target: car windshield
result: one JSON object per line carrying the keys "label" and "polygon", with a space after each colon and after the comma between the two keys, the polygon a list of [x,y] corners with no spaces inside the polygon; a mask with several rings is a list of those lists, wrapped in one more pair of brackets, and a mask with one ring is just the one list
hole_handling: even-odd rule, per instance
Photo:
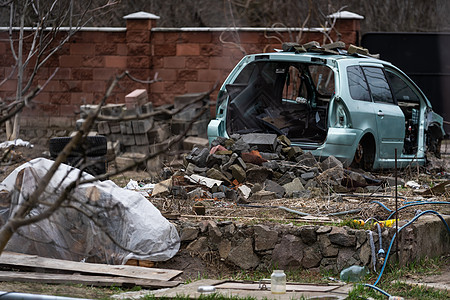
{"label": "car windshield", "polygon": [[249,64],[242,70],[233,83],[226,86],[229,97],[227,129],[229,134],[238,133],[263,132],[281,134],[285,135],[293,141],[300,141],[319,142],[325,140],[327,127],[326,118],[328,104],[334,92],[334,73],[329,67],[322,65],[291,62],[257,61]]}

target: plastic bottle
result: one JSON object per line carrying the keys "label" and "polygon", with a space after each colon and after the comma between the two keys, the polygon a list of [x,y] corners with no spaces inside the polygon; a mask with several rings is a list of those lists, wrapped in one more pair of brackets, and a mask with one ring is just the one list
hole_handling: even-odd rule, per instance
{"label": "plastic bottle", "polygon": [[353,265],[341,271],[340,276],[340,280],[343,281],[357,282],[362,280],[369,272],[368,268],[364,266]]}
{"label": "plastic bottle", "polygon": [[271,275],[271,293],[274,294],[282,294],[286,293],[286,276],[283,270],[274,270],[272,274]]}

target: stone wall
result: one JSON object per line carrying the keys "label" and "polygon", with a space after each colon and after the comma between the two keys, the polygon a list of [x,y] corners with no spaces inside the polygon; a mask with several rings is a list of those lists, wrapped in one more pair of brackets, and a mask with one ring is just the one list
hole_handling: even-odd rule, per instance
{"label": "stone wall", "polygon": [[[351,265],[366,265],[373,271],[370,242],[368,231],[349,228],[324,225],[296,226],[292,225],[246,225],[229,221],[216,222],[210,220],[197,223],[185,223],[179,226],[182,243],[181,252],[188,252],[192,255],[203,256],[207,253],[213,252],[220,261],[236,269],[251,270],[271,270],[275,267],[286,270],[307,269],[314,271],[327,270],[336,273]],[[400,257],[403,263],[409,262],[426,256],[433,257],[450,253],[450,236],[441,222],[435,217],[423,217],[400,233]],[[382,233],[383,250],[387,252],[388,247],[395,230],[394,228],[383,228]],[[379,249],[378,235],[375,230],[372,234],[377,253]],[[390,258],[395,258],[394,251],[391,251]],[[421,243],[425,239],[433,243]],[[450,222],[450,217],[446,217],[447,222]],[[381,263],[378,261],[377,271]],[[433,247],[432,251],[429,246]]]}
{"label": "stone wall", "polygon": [[[140,13],[126,16],[127,28],[83,28],[54,56],[43,66],[36,77],[35,84],[43,84],[58,69],[53,78],[30,106],[24,110],[22,125],[30,128],[43,127],[74,127],[81,104],[98,104],[112,77],[127,70],[136,78],[144,80],[152,79],[157,74],[161,81],[154,84],[137,83],[127,78],[122,80],[107,103],[124,103],[124,96],[136,89],[146,89],[154,106],[172,102],[176,95],[206,91],[211,89],[216,82],[222,82],[235,64],[243,57],[244,53],[270,52],[281,47],[279,40],[290,41],[300,33],[299,29],[283,29],[277,30],[262,28],[239,28],[235,30],[228,28],[158,28],[156,23],[158,18],[151,14]],[[331,33],[331,38],[342,40],[348,44],[358,44],[360,19],[338,19],[335,28]],[[14,64],[9,43],[6,28],[0,31],[0,81],[8,77]],[[14,97],[17,84],[13,77],[0,86],[0,98]],[[323,43],[325,39],[321,29],[304,29],[301,42],[315,40]],[[215,99],[218,88],[211,98]],[[61,37],[66,33],[60,32]]]}

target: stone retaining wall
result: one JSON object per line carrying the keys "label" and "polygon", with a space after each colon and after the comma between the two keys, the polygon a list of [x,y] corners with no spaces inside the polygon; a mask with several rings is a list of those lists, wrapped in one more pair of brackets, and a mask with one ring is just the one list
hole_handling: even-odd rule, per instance
{"label": "stone retaining wall", "polygon": [[[210,220],[197,223],[185,223],[179,226],[182,243],[181,252],[186,251],[193,255],[201,256],[207,253],[214,252],[220,261],[231,267],[246,270],[270,270],[275,267],[286,270],[307,269],[314,271],[327,270],[336,273],[351,265],[365,265],[373,270],[370,244],[368,231],[352,229],[346,226],[342,227],[323,225],[298,226],[292,225],[246,225],[229,221],[216,222]],[[450,236],[441,222],[435,217],[426,217],[406,228],[400,233],[401,262],[406,263],[427,256],[431,257],[450,253]],[[387,252],[395,228],[383,228],[382,233],[383,250]],[[379,248],[378,235],[375,229],[373,236],[377,254]],[[391,258],[395,258],[394,251],[391,251]],[[447,222],[450,222],[450,216],[446,216]],[[426,240],[431,242],[422,242]]]}

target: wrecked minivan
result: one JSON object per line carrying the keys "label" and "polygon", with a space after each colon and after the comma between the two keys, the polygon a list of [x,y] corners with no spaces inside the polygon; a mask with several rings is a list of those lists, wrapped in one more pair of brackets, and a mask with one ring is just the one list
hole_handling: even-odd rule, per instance
{"label": "wrecked minivan", "polygon": [[210,143],[217,137],[228,137],[234,134],[261,133],[273,133],[287,136],[292,144],[310,152],[320,160],[332,155],[342,161],[344,165],[366,169],[393,168],[395,164],[395,153],[397,148],[398,167],[404,167],[410,164],[425,164],[425,153],[429,151],[439,155],[441,141],[444,135],[442,117],[432,111],[431,104],[415,83],[400,70],[388,62],[377,59],[353,46],[347,51],[338,43],[339,47],[319,46],[316,42],[305,45],[283,45],[283,49],[273,53],[246,55],[230,73],[220,89],[216,109],[216,118],[210,121],[208,128],[208,136]]}

